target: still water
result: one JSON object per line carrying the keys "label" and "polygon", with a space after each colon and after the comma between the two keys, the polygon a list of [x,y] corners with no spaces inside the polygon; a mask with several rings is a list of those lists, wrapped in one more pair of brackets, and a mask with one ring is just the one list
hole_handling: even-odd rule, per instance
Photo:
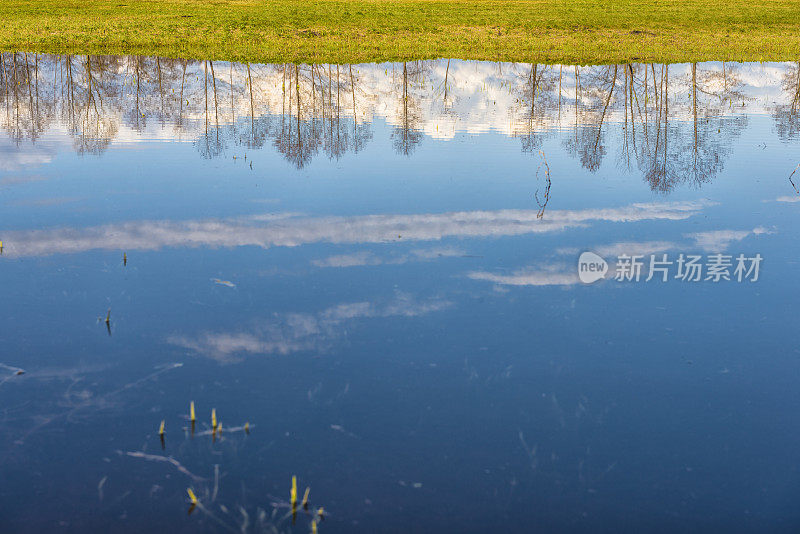
{"label": "still water", "polygon": [[[798,337],[800,194],[800,82],[798,63],[554,66],[444,60],[374,65],[254,65],[128,57],[62,56],[4,53],[0,58],[0,530],[7,532],[382,532],[795,531],[800,527],[800,344]],[[587,250],[608,262],[605,278],[582,284],[577,257]],[[297,514],[291,521],[291,477],[297,476]],[[693,256],[702,272],[686,277],[686,262]],[[626,256],[642,270],[625,272]],[[308,511],[301,504],[310,486]]]}

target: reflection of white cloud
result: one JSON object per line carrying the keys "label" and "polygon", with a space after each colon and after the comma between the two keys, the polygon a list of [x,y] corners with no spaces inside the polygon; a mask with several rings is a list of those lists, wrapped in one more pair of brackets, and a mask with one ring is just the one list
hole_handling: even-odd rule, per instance
{"label": "reflection of white cloud", "polygon": [[52,155],[41,151],[25,152],[4,152],[0,149],[0,171],[14,171],[41,166],[48,163],[52,160]]}
{"label": "reflection of white cloud", "polygon": [[465,254],[462,250],[450,247],[434,247],[436,248],[416,249],[411,251],[411,256],[423,260],[429,260],[444,257],[455,257],[464,256]]}
{"label": "reflection of white cloud", "polygon": [[520,270],[508,275],[498,274],[480,271],[468,273],[467,276],[474,280],[486,281],[501,285],[522,286],[564,286],[577,284],[579,280],[576,269],[569,271],[552,267],[547,267],[542,270]]}
{"label": "reflection of white cloud", "polygon": [[686,236],[694,240],[695,245],[709,252],[721,252],[726,250],[731,243],[740,241],[751,235],[759,235],[773,233],[769,230],[762,227],[757,227],[751,230],[719,230],[686,234]]}
{"label": "reflection of white cloud", "polygon": [[436,299],[423,302],[418,302],[407,295],[399,294],[393,301],[381,306],[368,302],[347,303],[334,306],[316,314],[304,313],[295,313],[285,314],[278,322],[270,322],[256,326],[251,332],[207,332],[194,337],[172,336],[167,340],[171,343],[224,363],[238,361],[244,354],[277,354],[284,355],[296,352],[312,350],[322,350],[338,336],[345,322],[366,318],[399,317],[414,317],[442,310],[450,306],[449,302]]}
{"label": "reflection of white cloud", "polygon": [[659,219],[666,220],[683,220],[699,212],[704,204],[696,202],[666,203],[637,204],[616,208],[551,211],[545,220],[537,219],[537,210],[508,210],[455,212],[438,214],[380,215],[315,217],[276,216],[271,213],[264,222],[253,217],[232,219],[189,221],[139,221],[84,228],[59,228],[43,230],[15,231],[3,233],[9,255],[32,256],[82,252],[95,249],[118,250],[155,250],[166,247],[220,247],[257,246],[265,248],[277,246],[297,246],[313,243],[353,244],[397,241],[399,235],[403,241],[435,241],[445,238],[494,237],[553,232],[585,226],[592,222],[628,222]]}
{"label": "reflection of white cloud", "polygon": [[34,143],[26,142],[24,147],[18,146],[17,143],[7,138],[6,139],[0,138],[0,171],[17,171],[43,165],[49,163],[53,158],[56,152],[53,148],[41,143]]}
{"label": "reflection of white cloud", "polygon": [[0,187],[6,187],[47,180],[47,177],[40,175],[11,175],[0,178]]}
{"label": "reflection of white cloud", "polygon": [[[467,273],[467,278],[486,281],[505,286],[564,286],[577,284],[579,280],[576,270],[559,266],[546,266],[542,267],[531,267],[516,271],[511,274],[500,274],[481,271]],[[560,256],[575,255],[576,259],[581,252],[589,250],[604,258],[612,266],[605,277],[613,276],[613,269],[619,257],[623,255],[634,256],[643,256],[642,263],[648,266],[651,255],[679,249],[682,245],[669,241],[646,241],[644,242],[621,242],[581,249],[577,248],[563,248],[556,250],[555,255]],[[757,227],[751,230],[723,230],[693,233],[685,236],[695,240],[694,245],[710,252],[723,252],[731,243],[743,240],[748,236],[774,233],[763,227]]]}
{"label": "reflection of white cloud", "polygon": [[379,265],[386,262],[370,252],[363,251],[351,254],[339,255],[330,256],[322,260],[312,260],[312,264],[321,267],[348,267],[374,265]]}
{"label": "reflection of white cloud", "polygon": [[574,248],[563,248],[556,251],[556,255],[574,255],[577,260],[578,255],[588,249],[609,261],[624,254],[630,256],[645,256],[678,248],[677,243],[666,241],[646,241],[644,242],[621,242],[582,249]]}
{"label": "reflection of white cloud", "polygon": [[777,198],[774,200],[778,202],[791,203],[795,203],[800,202],[800,196],[781,196]]}
{"label": "reflection of white cloud", "polygon": [[677,244],[666,241],[649,241],[645,242],[621,242],[598,247],[592,251],[607,259],[618,257],[622,255],[635,256],[645,256],[677,248]]}
{"label": "reflection of white cloud", "polygon": [[245,217],[242,219],[259,222],[269,222],[298,217],[302,216],[304,214],[292,212],[279,212],[277,213],[271,213],[257,214]]}
{"label": "reflection of white cloud", "polygon": [[82,199],[78,197],[51,197],[49,198],[42,198],[21,200],[11,203],[11,205],[22,207],[45,207],[58,206],[79,201]]}
{"label": "reflection of white cloud", "polygon": [[351,254],[339,255],[330,256],[322,260],[313,260],[311,263],[319,267],[344,267],[365,266],[388,265],[399,265],[415,261],[426,261],[442,257],[451,257],[463,255],[463,252],[457,249],[448,247],[442,248],[416,249],[405,255],[382,258],[370,252],[364,251]]}

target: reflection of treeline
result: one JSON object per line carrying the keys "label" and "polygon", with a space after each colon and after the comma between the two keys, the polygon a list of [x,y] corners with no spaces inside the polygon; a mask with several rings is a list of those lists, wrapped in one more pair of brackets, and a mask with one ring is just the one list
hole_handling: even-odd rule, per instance
{"label": "reflection of treeline", "polygon": [[24,139],[38,140],[56,120],[66,126],[73,137],[78,152],[101,152],[117,132],[116,117],[109,116],[103,108],[104,98],[113,98],[113,88],[108,86],[106,77],[98,76],[98,72],[107,71],[109,62],[117,62],[117,58],[43,56],[20,53],[0,53],[0,91],[4,112],[0,117],[0,123],[9,136],[18,142]]}
{"label": "reflection of treeline", "polygon": [[[520,139],[523,151],[537,153],[545,137],[560,129],[563,148],[591,172],[599,169],[611,146],[617,147],[617,163],[641,171],[654,190],[668,191],[679,183],[701,184],[719,173],[736,137],[746,128],[746,116],[739,111],[747,101],[738,67],[692,65],[685,67],[645,64],[575,67],[513,64],[482,65],[480,80],[446,60],[365,66],[339,65],[254,65],[137,57],[68,56],[0,53],[0,125],[12,139],[37,141],[52,126],[66,126],[78,152],[99,153],[126,128],[139,132],[154,123],[179,138],[192,139],[203,157],[218,157],[229,146],[256,148],[271,145],[299,168],[321,154],[334,159],[363,148],[372,137],[371,124],[376,113],[387,117],[393,147],[400,154],[410,155],[428,131],[444,120],[460,121],[466,131],[473,121],[484,119],[495,126],[503,123],[498,109],[508,114],[506,132]],[[779,136],[787,141],[800,135],[800,63],[786,67],[781,85],[787,101],[771,108]],[[466,110],[458,108],[477,93],[483,101]],[[495,98],[505,98],[505,108],[495,108]]]}
{"label": "reflection of treeline", "polygon": [[[238,88],[234,75],[234,65],[228,64],[229,80],[219,79],[212,62],[203,65],[203,100],[209,103],[203,106],[203,129],[196,143],[203,157],[213,157],[221,153],[228,142],[251,148],[259,148],[271,144],[298,168],[302,167],[321,151],[332,159],[337,159],[348,152],[359,152],[372,137],[370,123],[358,119],[359,110],[358,103],[363,92],[351,66],[292,65],[288,64],[253,67],[244,64],[245,81]],[[265,80],[280,83],[280,102],[270,101],[267,111],[262,111],[264,90],[258,86]],[[241,116],[237,116],[236,94],[238,89],[250,106]]]}
{"label": "reflection of treeline", "polygon": [[669,192],[676,184],[685,183],[697,185],[710,180],[722,169],[723,161],[730,151],[733,139],[739,136],[746,126],[746,116],[730,110],[747,99],[740,91],[742,84],[735,69],[723,63],[721,70],[701,71],[696,64],[690,65],[690,75],[670,80],[672,67],[668,65],[617,65],[586,69],[574,68],[574,118],[570,134],[564,136],[564,148],[577,156],[586,169],[596,172],[607,153],[606,135],[610,128],[609,115],[613,108],[619,116],[615,124],[621,124],[618,160],[623,167],[639,169],[654,190]]}
{"label": "reflection of treeline", "polygon": [[[352,66],[242,65],[142,57],[74,56],[54,56],[4,52],[0,57],[0,101],[3,105],[0,124],[12,139],[37,141],[48,128],[60,124],[66,126],[79,152],[102,152],[118,134],[122,125],[139,132],[152,123],[172,128],[175,135],[192,137],[203,157],[219,156],[229,143],[255,148],[270,143],[300,168],[320,150],[332,158],[361,149],[372,136],[367,120],[356,120],[360,112],[357,103],[364,95]],[[274,102],[276,80],[280,85],[280,102]]]}

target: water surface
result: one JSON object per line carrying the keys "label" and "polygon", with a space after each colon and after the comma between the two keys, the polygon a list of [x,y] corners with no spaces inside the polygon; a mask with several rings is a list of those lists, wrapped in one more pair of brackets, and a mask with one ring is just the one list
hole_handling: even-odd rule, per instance
{"label": "water surface", "polygon": [[[0,66],[0,274],[0,521],[8,532],[163,531],[309,532],[310,516],[287,517],[291,477],[297,475],[300,495],[310,486],[311,510],[326,509],[319,532],[700,531],[797,531],[800,484],[800,346],[797,342],[799,175],[790,176],[800,161],[800,70],[797,63],[553,66],[444,60],[376,65],[249,65],[136,57],[50,56],[4,52]],[[731,279],[690,281],[648,276],[651,256],[731,256]],[[588,285],[578,280],[577,260],[591,250],[611,263],[607,278]],[[643,256],[641,281],[616,281],[614,262],[620,255]],[[762,257],[758,280],[735,278],[737,256]],[[188,421],[190,400],[198,407],[194,434]],[[188,488],[192,487],[201,504],[189,513]],[[223,427],[211,433],[212,407]],[[157,431],[165,420],[164,448]]]}

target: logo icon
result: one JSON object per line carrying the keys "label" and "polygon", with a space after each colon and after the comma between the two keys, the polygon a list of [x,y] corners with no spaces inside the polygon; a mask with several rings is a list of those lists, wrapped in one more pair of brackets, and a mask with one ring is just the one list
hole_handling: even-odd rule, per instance
{"label": "logo icon", "polygon": [[578,261],[578,273],[580,281],[586,284],[591,284],[604,277],[608,270],[608,264],[602,257],[590,251],[586,251],[581,254]]}

